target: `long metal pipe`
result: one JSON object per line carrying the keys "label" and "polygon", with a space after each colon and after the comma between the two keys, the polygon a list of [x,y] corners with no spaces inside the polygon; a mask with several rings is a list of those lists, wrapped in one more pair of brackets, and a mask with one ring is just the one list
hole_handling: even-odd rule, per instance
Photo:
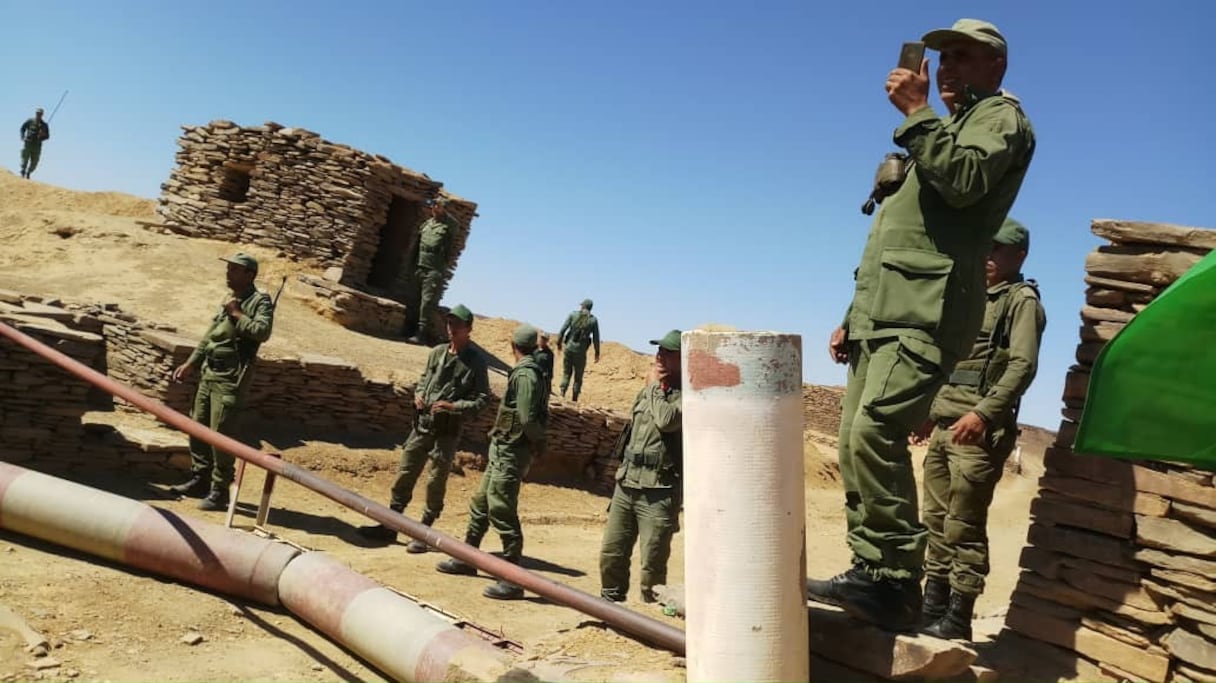
{"label": "long metal pipe", "polygon": [[568,607],[625,631],[648,643],[682,655],[685,651],[685,633],[677,628],[576,589],[540,576],[397,513],[385,506],[339,486],[306,470],[221,434],[73,359],[4,323],[0,323],[0,335],[44,358],[77,377],[155,416],[165,423],[237,457],[299,484],[396,531],[423,542],[450,556],[468,563],[493,576],[514,583],[555,603]]}

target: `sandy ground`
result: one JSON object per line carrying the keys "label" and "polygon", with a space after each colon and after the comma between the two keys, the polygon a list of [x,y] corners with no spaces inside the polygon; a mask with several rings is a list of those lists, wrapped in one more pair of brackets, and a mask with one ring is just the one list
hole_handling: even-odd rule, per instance
{"label": "sandy ground", "polygon": [[[0,602],[17,611],[56,644],[51,654],[62,666],[46,671],[46,677],[91,680],[376,680],[379,674],[284,612],[245,605],[0,531]],[[84,301],[115,302],[146,319],[178,326],[183,331],[201,330],[223,293],[222,269],[216,258],[235,249],[233,245],[161,234],[141,228],[134,220],[154,218],[150,201],[120,195],[76,193],[0,173],[0,288]],[[371,549],[358,544],[353,528],[365,522],[359,515],[286,481],[277,488],[269,526],[289,541],[328,552],[375,579],[522,643],[530,656],[559,657],[580,667],[572,677],[597,681],[643,670],[682,679],[682,665],[669,653],[652,650],[573,611],[538,599],[502,604],[479,595],[490,578],[452,578],[435,573],[436,554],[408,555],[402,545]],[[592,594],[599,593],[597,556],[607,500],[579,490],[531,484],[520,495],[529,567]],[[369,375],[417,377],[425,350],[355,333],[317,316],[305,303],[285,295],[278,311],[275,334],[264,352],[280,356],[314,351],[358,362]],[[805,464],[808,565],[812,576],[827,576],[847,567],[849,554],[844,542],[843,499],[833,455],[820,444],[831,436],[808,435]],[[977,609],[980,615],[1003,613],[1017,575],[1017,559],[1026,535],[1029,502],[1035,493],[1042,445],[1028,446],[1026,473],[1002,480],[991,516],[993,575]],[[309,442],[277,448],[288,459],[376,500],[384,500],[399,456],[395,451],[350,448],[337,443]],[[588,364],[584,403],[626,409],[649,367],[650,357],[609,342],[600,364]],[[447,508],[437,527],[462,537],[469,495],[477,488],[479,472],[450,478]],[[15,635],[0,630],[0,681],[38,677]],[[193,503],[157,500],[137,482],[112,479],[87,483],[222,524],[221,514],[194,511]],[[270,251],[250,248],[263,262],[262,286],[273,291],[284,275],[316,270],[312,264],[292,262]],[[485,318],[476,322],[473,339],[502,359],[513,320]],[[249,525],[261,475],[250,470],[241,522]],[[674,542],[670,583],[683,583],[682,534]],[[180,641],[188,631],[200,632],[206,640],[192,647]],[[667,620],[656,607],[631,601],[628,606]],[[485,548],[498,550],[497,538],[490,535]]]}

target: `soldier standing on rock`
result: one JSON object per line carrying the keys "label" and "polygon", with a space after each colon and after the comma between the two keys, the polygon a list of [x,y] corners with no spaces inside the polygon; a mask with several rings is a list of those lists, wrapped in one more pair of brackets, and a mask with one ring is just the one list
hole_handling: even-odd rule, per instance
{"label": "soldier standing on rock", "polygon": [[589,343],[594,345],[594,359],[598,364],[600,357],[600,333],[596,317],[590,313],[594,303],[588,298],[581,302],[579,310],[573,312],[569,315],[559,331],[557,346],[558,351],[563,353],[563,377],[559,388],[563,399],[573,377],[572,401],[577,402],[581,391]]}
{"label": "soldier standing on rock", "polygon": [[983,326],[968,358],[959,362],[931,405],[930,420],[913,437],[913,444],[930,438],[924,463],[922,519],[928,530],[923,611],[924,632],[939,638],[971,640],[974,602],[984,587],[989,568],[987,515],[1006,460],[1017,443],[1019,401],[1036,374],[1040,341],[1047,321],[1034,282],[1025,280],[1020,272],[1029,248],[1029,233],[1023,225],[1009,218],[996,235],[986,266],[987,300]]}
{"label": "soldier standing on rock", "polygon": [[[533,354],[537,345],[538,332],[532,325],[522,324],[512,334],[512,348],[515,364],[508,377],[508,384],[489,435],[491,439],[488,462],[479,488],[470,503],[470,517],[465,537],[466,544],[478,547],[491,525],[500,534],[504,559],[517,565],[522,561],[523,535],[518,513],[518,496],[522,482],[534,458],[542,457],[546,448],[545,422],[547,399],[541,392],[543,385],[540,369]],[[523,595],[522,587],[501,579],[483,590],[483,596],[501,600],[520,599]],[[476,568],[456,558],[450,558],[439,563],[436,568],[440,573],[475,576]]]}
{"label": "soldier standing on rock", "polygon": [[437,307],[449,259],[454,230],[446,211],[446,201],[442,196],[426,201],[431,215],[419,228],[418,254],[415,271],[411,280],[411,314],[417,315],[417,321],[406,342],[413,344],[434,344],[435,336],[432,329],[434,313]]}
{"label": "soldier standing on rock", "polygon": [[34,117],[26,120],[20,128],[20,135],[23,145],[21,156],[21,166],[20,173],[21,177],[28,179],[39,164],[42,143],[50,137],[49,125],[43,118],[43,109],[40,107],[36,109]]}
{"label": "soldier standing on rock", "polygon": [[[214,318],[208,330],[188,360],[173,371],[172,379],[177,383],[189,378],[198,368],[202,370],[191,414],[192,419],[226,435],[232,436],[235,416],[241,408],[245,392],[253,377],[253,366],[260,345],[268,340],[272,332],[274,308],[271,298],[253,285],[259,269],[257,261],[250,255],[238,253],[223,260],[227,262],[226,280],[231,293]],[[187,482],[170,488],[175,492],[190,496],[201,496],[210,487],[207,495],[198,507],[203,510],[224,510],[229,502],[229,487],[234,477],[234,456],[191,436],[192,476]]]}
{"label": "soldier standing on rock", "polygon": [[[421,523],[430,526],[438,519],[444,507],[446,485],[463,423],[484,409],[490,397],[487,362],[481,352],[471,342],[470,337],[474,316],[465,305],[457,305],[446,315],[446,326],[450,342],[432,348],[421,377],[414,390],[414,399],[417,415],[414,426],[404,446],[398,475],[392,487],[390,508],[400,514],[410,502],[413,489],[425,464],[429,463],[426,500]],[[391,542],[396,539],[396,531],[378,524],[358,528],[359,535],[374,541]],[[418,539],[407,545],[407,553],[425,553],[429,547]]]}

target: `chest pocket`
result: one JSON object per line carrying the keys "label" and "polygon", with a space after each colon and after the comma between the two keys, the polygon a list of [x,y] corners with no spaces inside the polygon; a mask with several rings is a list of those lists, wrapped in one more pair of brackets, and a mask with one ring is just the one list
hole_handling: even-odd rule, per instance
{"label": "chest pocket", "polygon": [[938,252],[918,249],[889,247],[883,250],[877,286],[870,315],[873,322],[885,325],[935,330],[940,322],[948,278],[953,269],[953,259]]}

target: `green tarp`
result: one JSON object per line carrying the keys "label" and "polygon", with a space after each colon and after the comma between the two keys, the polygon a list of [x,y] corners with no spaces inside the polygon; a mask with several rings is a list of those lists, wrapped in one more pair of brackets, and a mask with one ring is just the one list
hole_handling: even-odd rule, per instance
{"label": "green tarp", "polygon": [[1134,318],[1101,351],[1092,368],[1084,410],[1074,445],[1075,452],[1125,459],[1171,460],[1216,470],[1216,250],[1185,273]]}

